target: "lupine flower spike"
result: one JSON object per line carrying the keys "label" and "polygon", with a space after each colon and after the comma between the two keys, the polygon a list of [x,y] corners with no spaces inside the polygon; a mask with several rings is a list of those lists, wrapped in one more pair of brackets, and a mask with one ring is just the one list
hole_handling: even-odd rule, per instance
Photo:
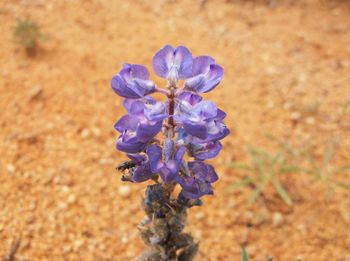
{"label": "lupine flower spike", "polygon": [[[215,63],[214,59],[208,56],[193,57],[190,51],[184,46],[174,47],[167,45],[155,54],[152,61],[154,71],[157,75],[166,80],[165,88],[161,88],[149,79],[149,72],[147,68],[141,65],[133,64],[124,64],[122,70],[111,80],[111,86],[114,92],[125,99],[123,104],[127,112],[114,126],[120,134],[116,145],[117,149],[125,153],[130,160],[119,165],[118,169],[123,172],[122,180],[134,182],[154,181],[154,185],[148,185],[142,205],[147,215],[139,227],[143,239],[150,248],[137,260],[192,260],[198,250],[198,244],[194,242],[191,235],[182,232],[185,225],[187,208],[197,205],[201,205],[201,197],[208,194],[213,194],[212,184],[219,179],[213,167],[204,161],[216,157],[222,148],[220,140],[228,135],[229,131],[223,121],[227,115],[211,101],[205,100],[199,95],[213,90],[220,82],[223,76],[223,68]],[[166,101],[157,101],[150,94],[159,93],[166,95]],[[178,185],[182,188],[179,194],[174,198],[174,189]]]}

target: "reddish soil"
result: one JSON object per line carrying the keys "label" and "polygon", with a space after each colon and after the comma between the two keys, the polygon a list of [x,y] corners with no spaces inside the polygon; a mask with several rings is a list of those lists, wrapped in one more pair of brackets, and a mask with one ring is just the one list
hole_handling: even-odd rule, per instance
{"label": "reddish soil", "polygon": [[[320,159],[326,140],[337,138],[339,146],[333,162],[335,168],[350,162],[350,115],[343,110],[350,101],[350,5],[348,1],[323,0],[295,1],[231,1],[209,0],[205,2],[188,0],[122,1],[93,0],[89,1],[1,0],[0,7],[1,40],[0,65],[0,257],[8,255],[12,243],[21,238],[20,246],[16,254],[17,260],[133,260],[144,248],[136,227],[143,216],[139,202],[146,184],[123,184],[114,167],[126,158],[113,147],[117,134],[113,129],[113,124],[124,112],[122,101],[110,89],[109,82],[123,62],[140,63],[150,67],[153,54],[165,44],[188,46],[194,55],[209,54],[226,69],[222,84],[206,96],[214,101],[229,114],[226,121],[232,132],[224,141],[225,147],[218,159],[212,161],[221,177],[215,185],[215,196],[206,196],[203,207],[190,209],[188,230],[200,241],[200,252],[196,260],[239,260],[240,245],[246,245],[252,261],[264,261],[271,256],[275,261],[303,260],[307,261],[350,260],[350,198],[349,191],[333,186],[330,194],[323,182],[314,182],[309,175],[299,174],[284,181],[294,200],[293,207],[287,207],[269,187],[264,192],[265,200],[260,198],[252,205],[247,203],[251,190],[248,186],[233,192],[229,186],[241,179],[245,173],[230,168],[229,163],[233,161],[249,162],[244,149],[247,144],[274,150],[276,145],[264,136],[269,134],[280,140],[287,140],[296,146],[307,139],[315,148],[314,154]],[[43,40],[35,57],[28,57],[25,52],[12,38],[16,19],[29,17],[40,24],[49,37]],[[349,173],[344,173],[338,178],[350,182]]]}

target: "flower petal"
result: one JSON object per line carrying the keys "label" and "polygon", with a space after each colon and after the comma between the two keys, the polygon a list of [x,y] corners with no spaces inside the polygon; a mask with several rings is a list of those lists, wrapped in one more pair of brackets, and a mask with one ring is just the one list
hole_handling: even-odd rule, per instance
{"label": "flower petal", "polygon": [[152,61],[153,68],[156,74],[161,77],[163,78],[167,78],[169,71],[169,67],[172,63],[174,50],[172,46],[168,45],[166,45],[155,54]]}
{"label": "flower petal", "polygon": [[175,164],[173,161],[169,161],[167,164],[163,164],[163,166],[158,169],[160,175],[164,182],[169,183],[170,183],[176,178],[177,174],[174,170],[175,166]]}
{"label": "flower petal", "polygon": [[144,114],[147,119],[151,121],[159,121],[164,119],[168,117],[167,113],[166,112],[165,104],[162,102],[157,102],[153,104],[146,104],[145,107]]}
{"label": "flower petal", "polygon": [[147,160],[147,159],[145,155],[138,154],[134,154],[128,153],[127,155],[135,164],[140,165]]}
{"label": "flower petal", "polygon": [[215,60],[212,57],[208,56],[199,56],[194,58],[193,57],[193,61],[192,74],[193,76],[201,74],[208,72],[209,68],[211,64],[215,64]]}
{"label": "flower petal", "polygon": [[187,91],[183,91],[179,93],[176,98],[180,101],[185,101],[189,103],[189,104],[193,106],[200,102],[202,99],[203,98],[199,95],[195,93]]}
{"label": "flower petal", "polygon": [[157,145],[152,144],[150,145],[149,145],[146,151],[146,153],[149,159],[150,165],[150,167],[153,173],[156,173],[158,170],[158,163],[161,161],[162,157],[162,148]]}
{"label": "flower petal", "polygon": [[124,115],[126,116],[121,117],[118,121],[114,126],[114,128],[118,131],[122,133],[123,132],[126,130],[136,130],[137,127],[139,123],[139,119],[137,117],[133,117],[129,115]]}
{"label": "flower petal", "polygon": [[162,121],[158,121],[160,122],[154,122],[140,123],[138,126],[136,131],[136,135],[139,140],[143,142],[147,142],[159,133],[162,127]]}
{"label": "flower petal", "polygon": [[217,116],[217,108],[214,102],[208,101],[201,101],[201,102],[195,105],[193,109],[193,114],[200,116],[200,118],[204,119],[205,120],[212,118],[215,118],[213,117]]}
{"label": "flower petal", "polygon": [[111,81],[111,86],[114,91],[119,95],[123,97],[128,98],[134,99],[142,97],[151,93],[155,91],[155,84],[149,80],[149,73],[146,67],[141,65],[131,64],[124,64],[122,69],[119,74],[115,75]]}
{"label": "flower petal", "polygon": [[125,99],[123,103],[123,105],[126,109],[129,114],[134,115],[142,115],[145,107],[144,101],[143,103],[142,99]]}
{"label": "flower petal", "polygon": [[156,53],[152,60],[153,68],[156,74],[162,78],[173,79],[177,80],[178,79],[184,79],[190,77],[192,73],[192,56],[189,50],[185,46],[180,46],[175,49],[170,45],[166,45]]}
{"label": "flower petal", "polygon": [[135,168],[135,169],[132,176],[132,181],[137,182],[143,182],[151,178],[154,176],[154,172],[153,174],[150,168],[150,165],[146,163],[147,164],[143,164]]}
{"label": "flower petal", "polygon": [[208,134],[206,124],[204,123],[194,123],[190,121],[185,121],[183,124],[185,131],[189,134],[193,136],[197,137],[201,139],[206,139]]}
{"label": "flower petal", "polygon": [[149,79],[149,72],[147,68],[145,66],[136,64],[123,64],[123,68],[130,68],[131,77],[133,78],[137,78],[147,80]]}
{"label": "flower petal", "polygon": [[197,57],[193,60],[192,73],[192,77],[186,80],[185,85],[185,90],[188,90],[200,93],[205,93],[210,91],[217,86],[220,82],[222,78],[224,73],[223,68],[215,63],[214,59],[208,56],[201,56]]}
{"label": "flower petal", "polygon": [[218,155],[222,148],[222,144],[219,142],[212,142],[208,143],[203,146],[202,146],[196,150],[195,148],[193,152],[193,157],[198,160],[204,160],[216,157]]}
{"label": "flower petal", "polygon": [[189,77],[191,77],[192,71],[192,64],[193,62],[192,55],[189,50],[185,47],[184,46],[180,46],[175,49],[174,62],[174,64],[177,68],[178,66],[178,75],[179,79],[185,79]]}
{"label": "flower petal", "polygon": [[111,81],[111,86],[115,93],[117,93],[119,96],[129,98],[139,98],[139,95],[132,90],[133,89],[128,88],[127,83],[123,80],[119,74],[113,77]]}
{"label": "flower petal", "polygon": [[128,137],[126,133],[125,132],[118,138],[117,145],[117,149],[124,152],[129,153],[138,153],[142,151],[143,151],[146,146],[146,143],[141,142],[136,139],[136,137]]}

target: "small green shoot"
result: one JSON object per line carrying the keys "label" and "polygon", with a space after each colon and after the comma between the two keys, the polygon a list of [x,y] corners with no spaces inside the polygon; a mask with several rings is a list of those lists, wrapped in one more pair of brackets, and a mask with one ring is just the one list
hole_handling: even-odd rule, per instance
{"label": "small green shoot", "polygon": [[230,164],[231,167],[244,171],[247,175],[244,179],[234,184],[231,188],[234,190],[238,189],[244,186],[249,186],[253,188],[249,201],[253,204],[263,192],[267,186],[272,186],[284,202],[288,205],[292,205],[293,203],[291,198],[287,190],[280,181],[280,177],[283,175],[293,173],[297,173],[303,171],[297,166],[292,164],[292,158],[290,150],[286,144],[283,144],[280,149],[275,155],[265,150],[249,147],[247,148],[247,152],[251,160],[251,164],[235,163]]}
{"label": "small green shoot", "polygon": [[350,183],[346,183],[335,179],[335,177],[350,170],[350,163],[337,168],[332,167],[332,162],[335,156],[337,144],[336,140],[330,139],[325,146],[321,161],[317,161],[313,155],[307,151],[303,152],[305,157],[309,163],[309,167],[305,168],[305,172],[313,175],[316,181],[321,181],[326,185],[329,190],[331,190],[333,185],[347,189],[350,189]]}
{"label": "small green shoot", "polygon": [[29,18],[24,19],[26,20],[18,20],[14,29],[14,35],[16,42],[20,45],[24,47],[28,55],[31,56],[35,55],[38,47],[39,42],[45,38],[44,34],[41,31],[40,26]]}
{"label": "small green shoot", "polygon": [[247,252],[245,248],[243,247],[242,246],[241,255],[241,261],[249,261],[249,257]]}

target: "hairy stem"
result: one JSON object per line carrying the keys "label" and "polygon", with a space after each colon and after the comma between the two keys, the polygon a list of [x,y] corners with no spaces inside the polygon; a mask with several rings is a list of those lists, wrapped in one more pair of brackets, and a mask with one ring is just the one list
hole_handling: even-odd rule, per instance
{"label": "hairy stem", "polygon": [[193,205],[193,203],[180,197],[172,200],[171,195],[174,188],[174,184],[155,184],[147,187],[145,197],[142,202],[142,206],[146,214],[146,216],[139,226],[140,233],[143,240],[149,248],[136,260],[141,261],[173,261],[177,260],[182,261],[192,261],[198,249],[198,243],[195,243],[191,235],[182,231],[186,225],[187,209]]}

